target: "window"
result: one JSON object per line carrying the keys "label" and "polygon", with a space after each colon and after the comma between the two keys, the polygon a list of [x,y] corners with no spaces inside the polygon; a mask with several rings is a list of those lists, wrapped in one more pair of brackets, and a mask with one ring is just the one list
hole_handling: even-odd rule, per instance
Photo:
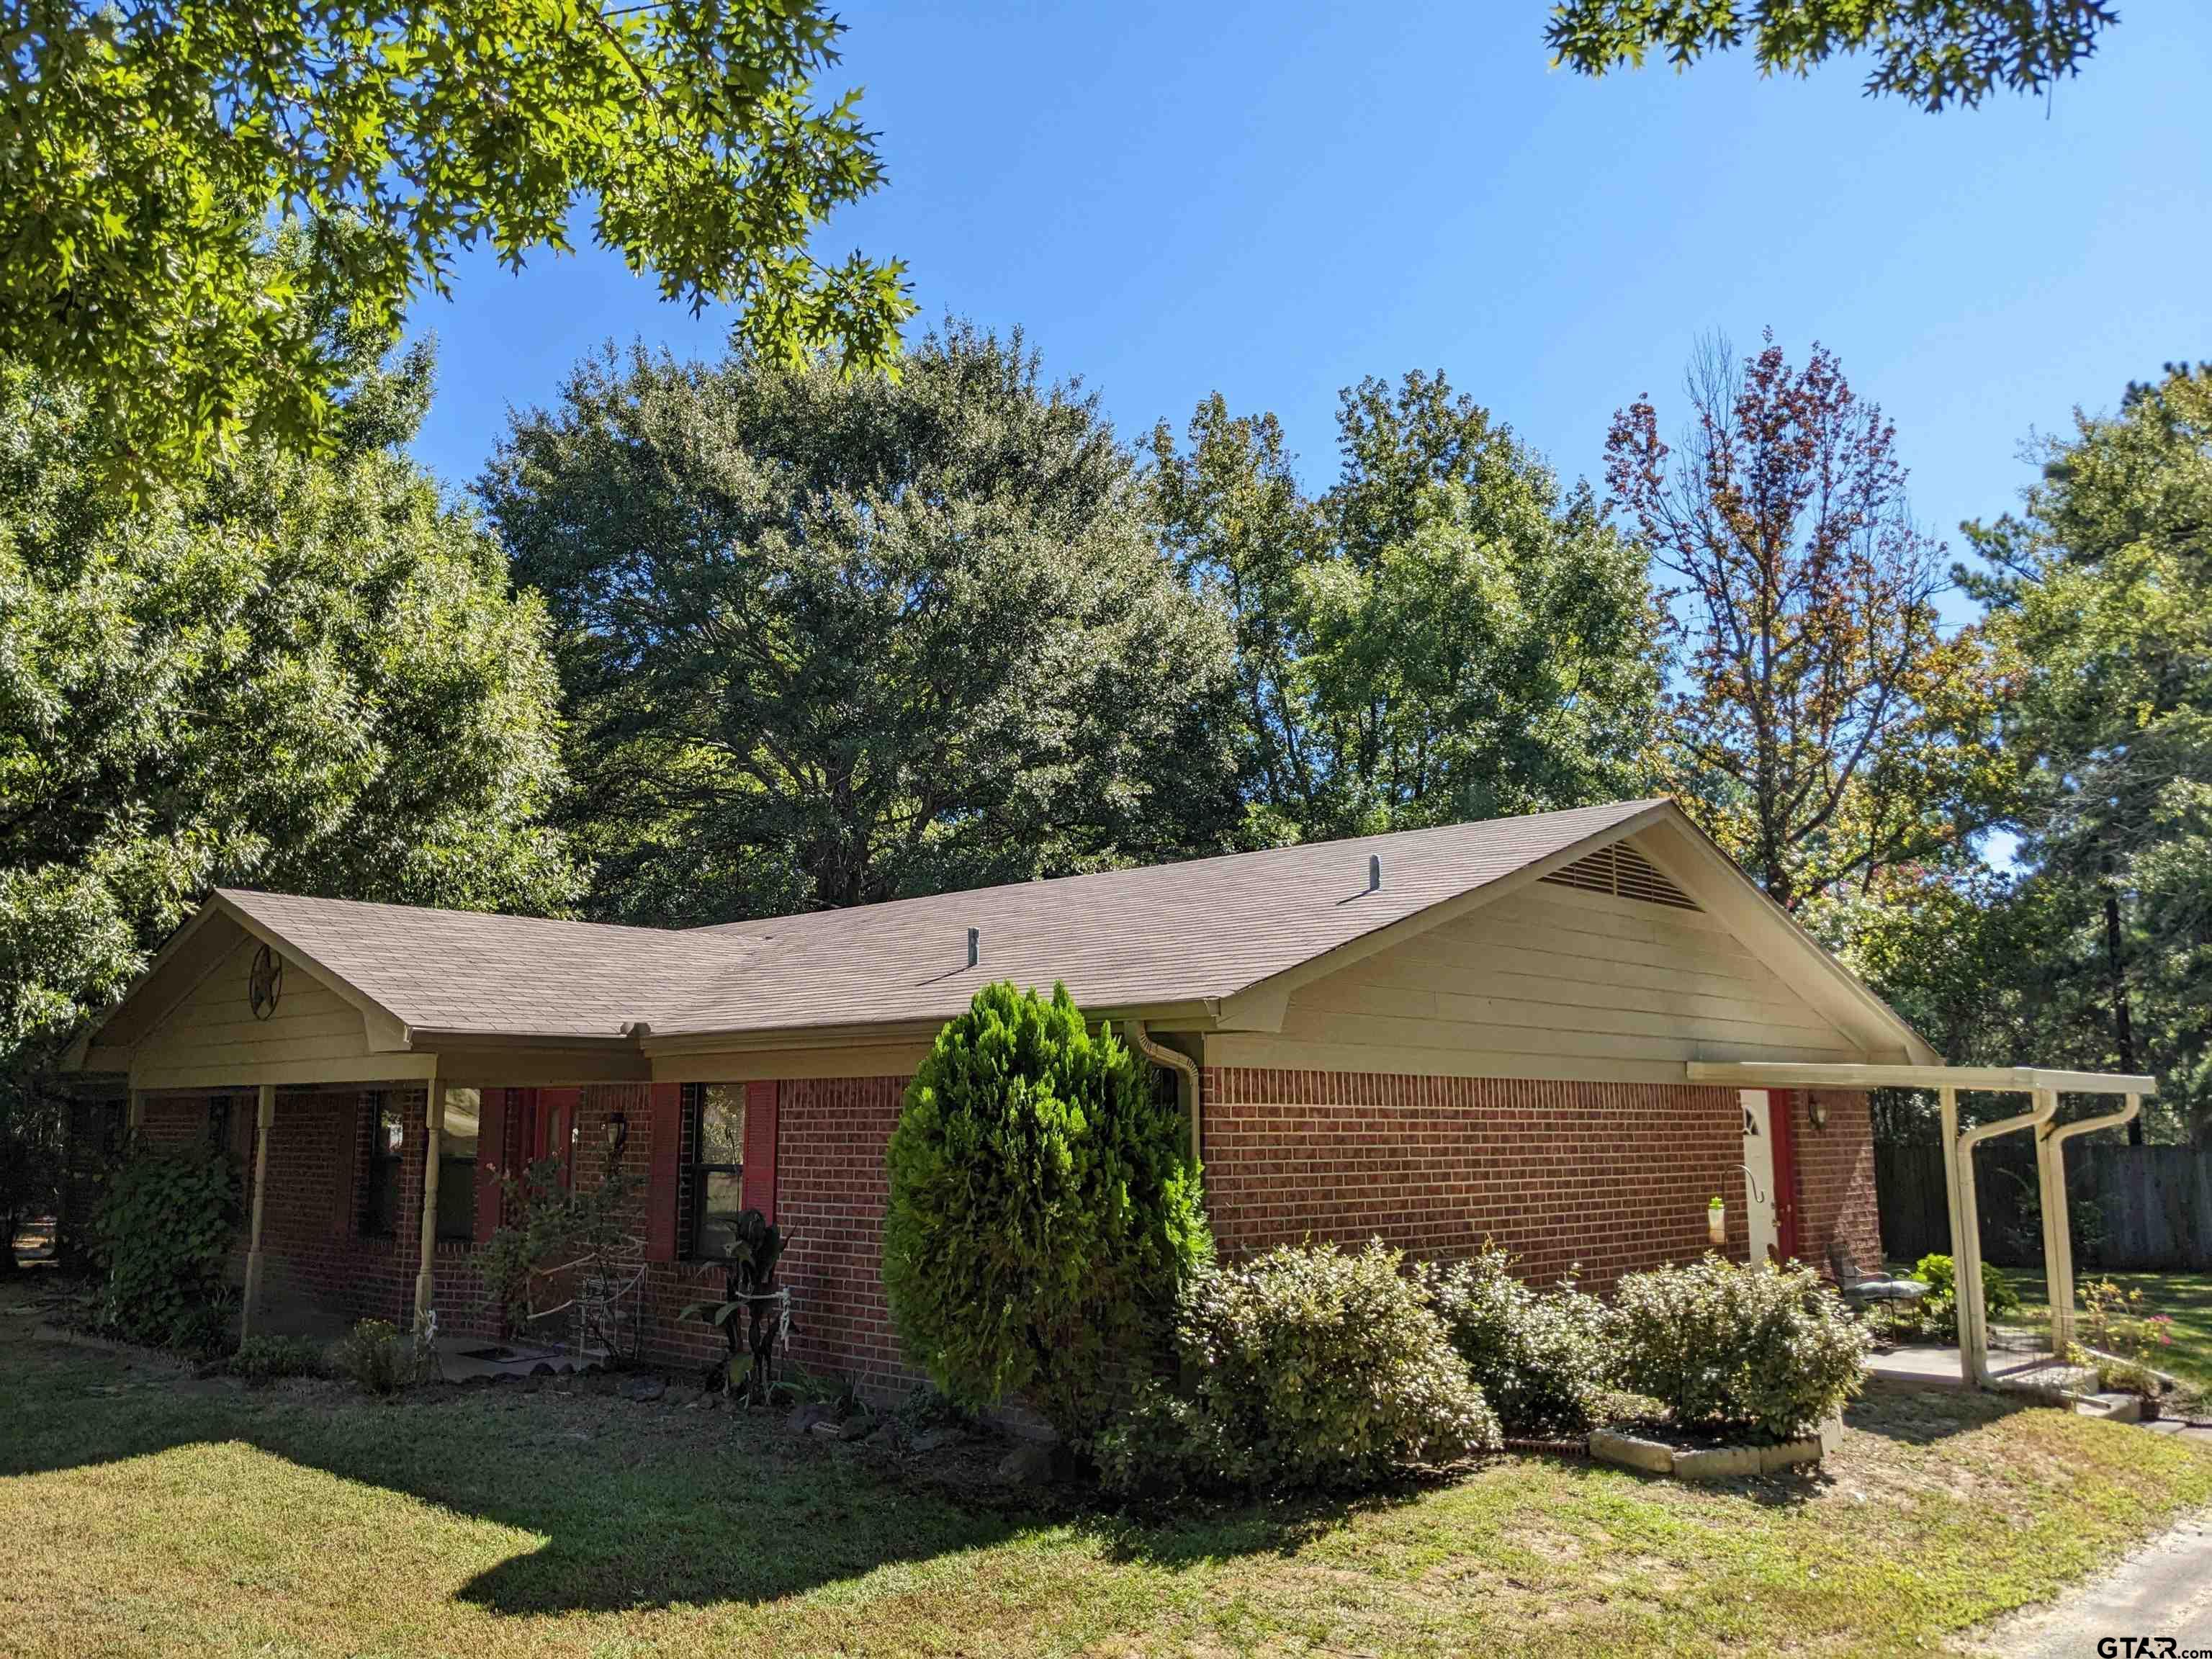
{"label": "window", "polygon": [[691,1219],[690,1253],[694,1259],[719,1259],[727,1254],[735,1220],[743,1211],[743,1161],[745,1091],[743,1085],[691,1085],[688,1103],[690,1118],[686,1138],[692,1154],[685,1183]]}
{"label": "window", "polygon": [[370,1134],[362,1227],[363,1234],[389,1237],[394,1233],[398,1218],[400,1167],[404,1141],[404,1124],[402,1114],[379,1093],[364,1097],[364,1104],[370,1115]]}
{"label": "window", "polygon": [[441,1239],[474,1239],[476,1218],[475,1180],[481,1108],[480,1091],[458,1088],[445,1091],[444,1119],[440,1140],[436,1236]]}

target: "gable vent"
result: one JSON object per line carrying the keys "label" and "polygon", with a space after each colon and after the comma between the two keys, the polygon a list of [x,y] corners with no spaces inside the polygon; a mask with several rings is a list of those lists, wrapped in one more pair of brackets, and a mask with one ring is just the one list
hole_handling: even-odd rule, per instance
{"label": "gable vent", "polygon": [[1580,890],[1692,910],[1702,908],[1632,848],[1616,842],[1541,878],[1542,881]]}

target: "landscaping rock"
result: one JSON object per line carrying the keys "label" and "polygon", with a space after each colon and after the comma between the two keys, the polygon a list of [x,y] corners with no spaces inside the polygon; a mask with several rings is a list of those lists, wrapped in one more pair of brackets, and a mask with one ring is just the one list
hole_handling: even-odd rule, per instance
{"label": "landscaping rock", "polygon": [[689,1407],[695,1405],[701,1393],[697,1389],[685,1385],[674,1385],[666,1389],[663,1401],[671,1407]]}
{"label": "landscaping rock", "polygon": [[965,1438],[964,1432],[959,1427],[946,1425],[927,1430],[914,1437],[910,1443],[910,1449],[916,1454],[926,1455],[957,1444]]}
{"label": "landscaping rock", "polygon": [[847,1420],[838,1427],[838,1434],[841,1440],[853,1442],[863,1439],[874,1433],[880,1425],[880,1419],[872,1413],[863,1412]]}
{"label": "landscaping rock", "polygon": [[830,1418],[825,1417],[812,1423],[807,1431],[814,1437],[828,1439],[840,1439],[843,1437],[841,1425]]}
{"label": "landscaping rock", "polygon": [[1048,1444],[1036,1441],[1023,1441],[1008,1452],[997,1467],[1000,1480],[1024,1488],[1040,1488],[1051,1483],[1054,1468],[1054,1448]]}
{"label": "landscaping rock", "polygon": [[1656,1474],[1671,1474],[1675,1468],[1675,1455],[1672,1449],[1660,1443],[1607,1430],[1594,1431],[1589,1438],[1589,1449],[1592,1458]]}
{"label": "landscaping rock", "polygon": [[1720,1447],[1677,1451],[1673,1454],[1673,1474],[1679,1479],[1691,1480],[1711,1480],[1743,1478],[1761,1474],[1764,1449],[1748,1445]]}
{"label": "landscaping rock", "polygon": [[623,1395],[634,1401],[645,1402],[659,1400],[666,1392],[666,1383],[660,1377],[648,1374],[634,1376],[624,1380],[621,1386]]}
{"label": "landscaping rock", "polygon": [[801,1404],[793,1409],[787,1419],[787,1426],[792,1433],[803,1436],[825,1422],[834,1423],[834,1410],[822,1402],[809,1401]]}

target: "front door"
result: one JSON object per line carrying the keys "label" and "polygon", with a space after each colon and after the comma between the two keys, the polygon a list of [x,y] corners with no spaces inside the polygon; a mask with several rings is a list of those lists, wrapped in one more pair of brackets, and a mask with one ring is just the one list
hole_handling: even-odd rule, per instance
{"label": "front door", "polygon": [[1743,1117],[1742,1140],[1750,1261],[1755,1263],[1778,1255],[1779,1245],[1773,1164],[1773,1142],[1770,1127],[1769,1091],[1747,1090],[1739,1092]]}
{"label": "front door", "polygon": [[1787,1261],[1800,1255],[1792,1092],[1785,1090],[1748,1090],[1739,1092],[1743,1115],[1743,1162],[1747,1173],[1747,1224],[1751,1260]]}

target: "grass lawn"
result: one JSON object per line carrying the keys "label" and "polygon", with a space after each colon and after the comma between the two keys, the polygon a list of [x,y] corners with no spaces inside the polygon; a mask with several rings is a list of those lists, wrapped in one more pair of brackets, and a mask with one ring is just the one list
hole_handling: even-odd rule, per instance
{"label": "grass lawn", "polygon": [[[2202,1388],[2212,1389],[2212,1273],[2111,1273],[2076,1266],[2076,1289],[2091,1280],[2110,1279],[2126,1290],[2142,1289],[2147,1311],[2171,1316],[2172,1344],[2155,1362],[2159,1367]],[[2048,1291],[2040,1271],[2006,1269],[2030,1312],[2047,1307]]]}
{"label": "grass lawn", "polygon": [[2054,1593],[2186,1510],[2212,1503],[2212,1449],[2063,1413],[1959,1395],[1875,1395],[1856,1405],[1826,1476],[1696,1489],[1569,1462],[1504,1457],[1455,1482],[1344,1506],[1316,1503],[1187,1511],[1153,1523],[962,1503],[878,1439],[854,1446],[790,1436],[775,1421],[631,1402],[611,1393],[435,1389],[390,1406],[319,1382],[246,1391],[128,1359],[11,1338],[0,1350],[0,1648],[18,1656],[106,1653],[661,1656],[752,1653],[1542,1652],[1897,1651]]}
{"label": "grass lawn", "polygon": [[[2076,1264],[2077,1302],[2081,1285],[2108,1278],[2125,1290],[2142,1290],[2148,1312],[2171,1316],[2172,1344],[2158,1360],[2159,1367],[2206,1390],[2212,1390],[2212,1274],[2187,1273],[2106,1272]],[[2018,1313],[2004,1316],[2004,1323],[2033,1326],[2047,1322],[2048,1289],[2040,1269],[2002,1268],[2026,1304]],[[1893,1263],[1892,1271],[1909,1275],[1911,1263]]]}

